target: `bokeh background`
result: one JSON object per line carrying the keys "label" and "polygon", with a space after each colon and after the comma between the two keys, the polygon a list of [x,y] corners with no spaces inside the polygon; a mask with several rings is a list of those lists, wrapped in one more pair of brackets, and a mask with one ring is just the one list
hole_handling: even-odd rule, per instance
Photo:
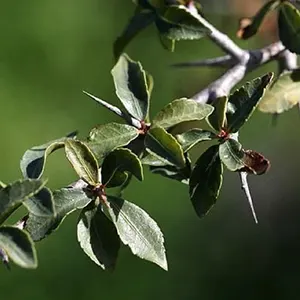
{"label": "bokeh background", "polygon": [[[35,272],[14,267],[10,273],[4,267],[0,268],[0,300],[29,299],[54,300],[67,299],[128,299],[133,300],[168,299],[172,300],[195,299],[297,299],[299,294],[300,240],[299,130],[300,120],[296,109],[281,115],[276,127],[271,127],[271,116],[256,112],[240,133],[244,147],[261,152],[273,163],[269,173],[259,177],[250,177],[250,184],[260,224],[255,226],[249,207],[241,190],[238,175],[226,171],[219,201],[210,214],[201,220],[197,218],[188,197],[187,186],[145,172],[145,183],[134,182],[126,192],[126,198],[144,208],[160,224],[165,236],[170,271],[165,272],[153,264],[143,261],[132,255],[127,247],[122,247],[117,267],[113,273],[105,272],[94,264],[81,250],[76,240],[76,213],[66,219],[58,231],[37,245],[40,266]],[[21,177],[19,161],[25,150],[78,129],[81,137],[85,136],[94,125],[111,121],[118,121],[116,117],[84,96],[81,90],[86,90],[102,98],[118,105],[110,72],[113,65],[112,44],[135,9],[131,0],[43,0],[11,1],[1,1],[0,20],[1,36],[0,59],[0,115],[1,133],[0,160],[0,179],[5,182],[13,181]],[[220,50],[208,40],[177,43],[176,53],[169,53],[160,46],[155,29],[150,27],[139,35],[126,50],[131,57],[142,62],[145,69],[153,75],[155,82],[151,109],[152,115],[170,101],[180,96],[191,96],[219,75],[223,70],[200,68],[179,70],[170,67],[171,63],[211,57],[222,54]],[[252,15],[264,1],[224,0],[202,1],[208,20],[235,39],[239,16]],[[60,151],[50,157],[46,172],[50,188],[60,188],[77,178]],[[276,40],[276,29],[271,15],[265,24],[265,29],[255,38],[249,41],[236,41],[244,48],[256,48]],[[276,70],[276,65],[270,64],[248,75],[247,80],[271,70]],[[16,218],[26,212],[19,212]]]}

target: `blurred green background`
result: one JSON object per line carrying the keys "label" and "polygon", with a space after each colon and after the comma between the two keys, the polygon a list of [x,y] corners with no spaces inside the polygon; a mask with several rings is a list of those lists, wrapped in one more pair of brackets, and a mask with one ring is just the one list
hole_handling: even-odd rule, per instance
{"label": "blurred green background", "polygon": [[[66,219],[58,231],[37,245],[40,267],[34,271],[15,268],[9,273],[4,267],[0,268],[0,299],[50,299],[131,299],[173,299],[296,299],[299,292],[300,266],[300,213],[298,171],[300,165],[299,116],[296,109],[281,115],[277,127],[272,127],[270,116],[256,112],[249,123],[242,130],[241,139],[245,147],[261,152],[273,163],[269,173],[260,177],[250,177],[250,183],[260,224],[255,226],[249,207],[241,190],[238,175],[226,171],[223,188],[218,203],[207,217],[201,220],[197,218],[188,197],[188,190],[186,186],[146,172],[145,183],[134,182],[126,192],[126,198],[144,208],[160,225],[165,235],[170,272],[165,272],[153,264],[143,261],[132,255],[127,247],[122,247],[117,267],[114,273],[107,273],[93,263],[81,250],[76,240],[76,213]],[[83,138],[94,125],[118,119],[82,94],[83,89],[103,99],[118,104],[109,70],[113,67],[112,44],[134,10],[131,0],[112,0],[108,1],[92,0],[39,0],[15,1],[1,1],[0,22],[2,44],[0,50],[0,119],[2,131],[0,153],[0,179],[5,182],[13,181],[21,177],[19,161],[25,150],[78,129]],[[145,69],[153,75],[155,82],[151,112],[155,113],[164,105],[179,96],[191,96],[213,80],[223,70],[195,69],[176,70],[169,67],[172,63],[221,55],[221,51],[207,39],[199,41],[177,43],[176,53],[168,53],[160,46],[156,32],[152,26],[140,34],[125,51],[134,59],[141,61]],[[55,153],[49,160],[46,173],[51,188],[58,188],[72,182],[76,177],[61,153]],[[224,5],[225,1],[203,1],[203,5],[207,10],[207,17],[219,28],[234,38],[239,15],[214,14],[209,5],[219,3]],[[237,41],[242,47],[256,48],[269,42],[259,37],[249,41]],[[249,79],[275,69],[276,65],[271,64],[249,75]],[[228,7],[238,1],[226,1]]]}

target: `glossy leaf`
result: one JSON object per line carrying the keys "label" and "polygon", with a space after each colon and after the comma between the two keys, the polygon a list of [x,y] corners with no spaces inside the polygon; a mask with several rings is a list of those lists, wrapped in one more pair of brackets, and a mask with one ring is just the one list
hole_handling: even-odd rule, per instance
{"label": "glossy leaf", "polygon": [[120,246],[120,239],[117,233],[115,226],[101,210],[100,206],[92,208],[84,208],[79,217],[77,228],[77,237],[81,247],[83,250],[90,258],[93,261],[104,269],[114,269],[117,259]]}
{"label": "glossy leaf", "polygon": [[53,197],[52,193],[48,188],[44,187],[41,190],[33,196],[27,199],[23,202],[23,204],[27,209],[30,213],[36,216],[52,216],[56,213],[55,212]]}
{"label": "glossy leaf", "polygon": [[158,17],[156,20],[156,25],[160,33],[171,40],[188,40],[199,39],[206,35],[210,33],[210,29],[207,28],[196,15],[192,14],[188,9],[188,8],[182,5],[171,5],[164,10],[160,12]]}
{"label": "glossy leaf", "polygon": [[22,173],[25,178],[34,178],[38,179],[42,176],[44,169],[47,157],[53,152],[58,149],[63,147],[66,140],[76,138],[77,132],[74,132],[63,138],[52,141],[40,146],[36,146],[26,151],[21,159],[20,166]]}
{"label": "glossy leaf", "polygon": [[116,149],[109,154],[104,160],[101,169],[101,173],[102,183],[106,185],[110,183],[117,171],[118,172],[128,172],[135,176],[138,180],[143,181],[143,172],[142,165],[139,159],[133,152],[128,149]]}
{"label": "glossy leaf", "polygon": [[90,148],[97,158],[99,162],[102,162],[103,158],[109,153],[115,149],[123,146],[127,145],[136,138],[137,138],[139,134],[138,129],[132,126],[123,124],[113,123],[109,123],[104,125],[100,125],[92,129],[89,135],[87,144],[89,148]]}
{"label": "glossy leaf", "polygon": [[275,9],[279,6],[280,2],[280,1],[276,0],[272,0],[264,4],[254,17],[250,18],[245,18],[241,19],[239,31],[237,33],[238,38],[247,39],[255,35],[259,29],[267,13]]}
{"label": "glossy leaf", "polygon": [[227,168],[231,171],[236,171],[242,169],[244,166],[243,157],[244,159],[244,153],[242,147],[242,145],[238,142],[232,139],[228,139],[228,140],[221,144],[220,143],[219,150],[219,155],[221,160]]}
{"label": "glossy leaf", "polygon": [[153,23],[156,17],[154,12],[147,10],[137,10],[133,16],[129,21],[129,22],[122,33],[116,40],[113,45],[115,58],[118,59],[120,55],[121,55],[125,48],[136,35],[152,23]]}
{"label": "glossy leaf", "polygon": [[120,198],[109,196],[107,198],[109,205],[109,213],[115,225],[120,238],[125,245],[128,245],[134,254],[141,258],[155,263],[167,271],[168,267],[165,252],[163,234],[155,221],[142,209],[134,204]]}
{"label": "glossy leaf", "polygon": [[185,161],[182,149],[180,145],[173,136],[160,127],[156,127],[149,130],[145,138],[145,146],[147,151],[154,156],[161,160],[166,164],[173,165],[180,167],[180,168],[185,166]]}
{"label": "glossy leaf", "polygon": [[217,138],[216,134],[213,133],[209,131],[196,128],[195,128],[177,135],[176,136],[177,141],[181,144],[183,151],[186,152],[188,151],[193,147],[200,142],[205,141],[209,141],[215,138]]}
{"label": "glossy leaf", "polygon": [[32,241],[28,233],[17,228],[12,226],[2,226],[0,229],[0,248],[4,250],[9,257],[13,262],[21,267],[26,268],[36,268],[38,263],[35,249]]}
{"label": "glossy leaf", "polygon": [[251,81],[252,82],[247,82],[244,86],[237,90],[230,96],[228,106],[230,105],[233,112],[227,114],[227,126],[226,133],[233,133],[237,132],[250,117],[264,94],[267,87],[268,87],[273,76],[273,73],[269,73],[261,77],[257,78]]}
{"label": "glossy leaf", "polygon": [[33,179],[25,179],[13,183],[6,186],[0,190],[0,224],[4,222],[11,214],[18,207],[26,200],[32,197],[42,189],[46,183],[46,181]]}
{"label": "glossy leaf", "polygon": [[290,109],[295,105],[300,102],[300,70],[295,70],[293,71],[285,72],[278,77],[269,90],[267,90],[263,98],[259,104],[259,110],[266,113],[275,113],[279,114]]}
{"label": "glossy leaf", "polygon": [[66,155],[79,177],[89,184],[91,185],[95,185],[99,182],[99,178],[98,171],[99,167],[97,161],[95,157],[87,145],[86,146],[83,142],[70,140],[65,142],[65,149]]}
{"label": "glossy leaf", "polygon": [[279,33],[279,37],[284,46],[290,51],[295,53],[300,54],[300,13],[298,9],[292,4],[285,0],[280,6],[279,10],[278,23]]}
{"label": "glossy leaf", "polygon": [[227,126],[227,122],[226,115],[228,99],[225,95],[216,99],[212,105],[214,107],[214,111],[209,115],[207,119],[208,123],[213,129],[219,133],[222,130]]}
{"label": "glossy leaf", "polygon": [[51,217],[43,216],[36,216],[32,214],[29,214],[29,217],[25,224],[25,229],[29,232],[31,236],[34,241],[38,241],[44,238],[55,230],[61,224],[65,217],[74,211],[83,208],[89,204],[91,200],[81,188],[64,188],[53,192],[53,196],[55,207],[56,215]]}
{"label": "glossy leaf", "polygon": [[148,118],[149,106],[150,94],[148,84],[149,80],[147,77],[151,76],[145,72],[140,62],[136,62],[130,59],[127,55],[123,54],[120,57],[117,63],[112,70],[113,77],[117,95],[128,112],[131,116],[140,121],[146,120]]}
{"label": "glossy leaf", "polygon": [[146,154],[142,157],[141,162],[142,164],[152,166],[165,166],[170,164],[163,159],[162,158],[147,152],[144,153]]}
{"label": "glossy leaf", "polygon": [[183,98],[181,99],[175,100],[170,103],[161,110],[154,118],[152,122],[152,126],[159,126],[167,129],[176,125],[183,122],[197,120],[201,120],[208,116],[213,111],[213,107],[207,104],[200,104],[195,101],[190,99]]}
{"label": "glossy leaf", "polygon": [[202,217],[207,214],[217,201],[222,184],[223,175],[223,169],[221,161],[218,152],[218,145],[209,148],[199,157],[192,172],[189,184],[189,191],[191,200],[195,210],[198,216]]}

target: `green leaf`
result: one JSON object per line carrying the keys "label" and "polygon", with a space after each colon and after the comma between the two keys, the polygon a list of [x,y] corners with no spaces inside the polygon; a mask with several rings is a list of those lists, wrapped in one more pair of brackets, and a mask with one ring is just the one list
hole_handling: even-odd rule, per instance
{"label": "green leaf", "polygon": [[0,189],[7,187],[6,186],[4,183],[0,181]]}
{"label": "green leaf", "polygon": [[35,249],[32,241],[28,233],[17,228],[12,226],[2,226],[0,229],[0,248],[4,250],[13,262],[21,267],[26,268],[36,268],[38,263]]}
{"label": "green leaf", "polygon": [[174,52],[175,48],[175,40],[172,40],[168,38],[164,35],[163,34],[159,34],[159,38],[162,46],[167,50],[171,52]]}
{"label": "green leaf", "polygon": [[188,151],[198,143],[204,141],[209,141],[215,138],[217,138],[216,134],[213,133],[209,131],[196,128],[190,130],[180,134],[177,134],[176,137],[177,141],[181,144],[182,147],[184,152]]}
{"label": "green leaf", "polygon": [[187,184],[189,183],[189,179],[191,175],[191,161],[187,153],[185,153],[186,164],[184,168],[180,169],[174,166],[170,166],[166,165],[162,166],[150,166],[150,171],[155,174],[158,174],[164,177],[181,182],[182,183]]}
{"label": "green leaf", "polygon": [[170,164],[164,160],[160,157],[159,157],[156,155],[151,154],[147,152],[145,152],[144,155],[141,160],[141,163],[145,165],[154,166],[165,166]]}
{"label": "green leaf", "polygon": [[242,145],[238,142],[232,139],[227,139],[224,143],[220,144],[219,149],[219,155],[222,161],[227,168],[231,171],[236,171],[242,169],[244,166],[243,157],[244,159],[244,153],[242,149]]}
{"label": "green leaf", "polygon": [[150,128],[145,138],[145,145],[147,152],[155,156],[160,160],[162,160],[165,164],[177,166],[181,168],[185,166],[185,160],[184,156],[183,151],[180,145],[173,136],[160,127]]}
{"label": "green leaf", "polygon": [[214,107],[214,111],[208,116],[207,120],[209,125],[215,130],[219,133],[221,131],[226,127],[227,123],[226,114],[228,99],[225,95],[216,99],[212,105]]}
{"label": "green leaf", "polygon": [[279,37],[284,46],[290,51],[295,53],[300,54],[300,12],[295,6],[285,0],[280,6],[279,10],[278,23],[279,33]]}
{"label": "green leaf", "polygon": [[92,151],[95,155],[100,163],[102,163],[102,161],[106,155],[115,149],[129,144],[132,141],[137,138],[139,134],[138,129],[132,126],[123,124],[113,123],[109,123],[104,125],[100,125],[92,129],[89,135],[87,145]]}
{"label": "green leaf", "polygon": [[105,269],[114,269],[117,259],[120,246],[120,239],[117,233],[115,226],[101,210],[100,206],[97,207],[89,208],[88,207],[84,208],[79,217],[77,228],[77,237],[81,247],[86,254],[98,265]]}
{"label": "green leaf", "polygon": [[79,176],[81,178],[86,182],[91,185],[97,185],[99,181],[99,177],[98,170],[99,168],[98,163],[95,157],[89,148],[82,142],[73,140],[69,140],[65,142],[65,149],[66,155],[68,159],[74,168],[76,172]]}
{"label": "green leaf", "polygon": [[58,149],[63,147],[66,140],[76,138],[77,132],[73,132],[65,137],[49,142],[43,145],[33,147],[25,152],[20,162],[20,166],[22,173],[25,178],[33,178],[38,179],[42,176],[44,169],[47,157],[53,152]]}
{"label": "green leaf", "polygon": [[51,216],[55,215],[55,211],[53,197],[51,190],[45,187],[43,187],[40,191],[33,196],[27,199],[23,202],[23,204],[27,209],[30,213],[36,216]]}
{"label": "green leaf", "polygon": [[154,118],[152,124],[154,126],[159,126],[167,129],[176,125],[183,122],[197,120],[201,120],[208,116],[213,111],[213,107],[207,104],[201,104],[191,99],[181,98],[182,99],[175,100],[170,103],[161,110]]}
{"label": "green leaf", "polygon": [[199,39],[206,35],[210,33],[210,29],[207,28],[198,17],[190,12],[186,6],[180,5],[172,5],[161,11],[156,21],[156,25],[160,33],[171,40],[188,40]]}
{"label": "green leaf", "polygon": [[278,77],[274,82],[269,90],[267,90],[263,98],[259,104],[259,110],[266,113],[275,113],[279,114],[291,108],[295,105],[300,102],[300,70],[295,70],[293,71],[285,72]]}
{"label": "green leaf", "polygon": [[218,154],[218,144],[209,148],[200,156],[196,163],[191,176],[189,184],[189,190],[192,203],[196,212],[199,217],[206,215],[216,202],[222,185],[223,175],[223,169],[222,164],[220,158]]}
{"label": "green leaf", "polygon": [[153,23],[156,17],[154,12],[147,10],[137,10],[133,16],[129,21],[129,22],[122,33],[116,40],[113,45],[115,58],[118,59],[120,55],[121,55],[125,48],[136,35],[152,23]]}
{"label": "green leaf", "polygon": [[134,254],[141,258],[155,263],[167,271],[167,262],[165,252],[163,234],[155,221],[142,209],[134,204],[120,198],[109,196],[107,198],[109,206],[108,212],[112,219],[112,220],[116,227],[119,237],[124,244],[129,246],[133,253]]}
{"label": "green leaf", "polygon": [[275,9],[279,6],[280,2],[280,1],[276,0],[272,0],[264,4],[254,17],[250,18],[243,18],[240,23],[240,28],[237,34],[238,37],[243,39],[247,39],[251,37],[256,34],[264,19],[267,13]]}
{"label": "green leaf", "polygon": [[230,96],[228,106],[230,105],[234,112],[230,113],[227,113],[227,126],[226,133],[233,133],[237,132],[250,117],[258,104],[260,100],[261,100],[273,77],[273,73],[269,73],[261,77],[257,78],[251,81],[246,83],[243,87],[237,90]]}
{"label": "green leaf", "polygon": [[47,181],[32,179],[24,179],[8,185],[1,189],[0,190],[0,224],[2,224],[24,201],[33,196],[37,193],[43,188]]}
{"label": "green leaf", "polygon": [[144,121],[148,118],[150,94],[148,84],[150,75],[145,72],[140,62],[136,62],[130,59],[127,55],[123,54],[120,57],[117,63],[112,70],[112,75],[113,77],[117,95],[126,109],[129,113],[133,117],[140,121]]}
{"label": "green leaf", "polygon": [[29,214],[29,217],[25,224],[25,229],[29,232],[31,236],[34,241],[38,241],[44,238],[55,230],[61,224],[65,217],[74,211],[85,207],[92,201],[81,188],[64,188],[53,192],[53,198],[55,206],[56,215],[51,217],[43,216],[36,216],[32,214]]}
{"label": "green leaf", "polygon": [[[102,183],[106,185],[110,183],[114,176],[116,172],[128,172],[135,176],[138,180],[143,181],[143,172],[142,165],[138,157],[132,152],[128,149],[116,149],[109,154],[104,160],[101,169],[101,173]],[[128,178],[126,176],[125,180]]]}

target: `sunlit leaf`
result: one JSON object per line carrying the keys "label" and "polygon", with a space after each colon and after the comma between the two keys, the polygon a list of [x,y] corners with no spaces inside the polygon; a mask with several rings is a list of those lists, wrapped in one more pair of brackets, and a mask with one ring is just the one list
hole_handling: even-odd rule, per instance
{"label": "sunlit leaf", "polygon": [[180,134],[177,134],[176,137],[177,141],[180,143],[182,147],[184,152],[188,151],[193,147],[200,142],[205,141],[209,141],[215,138],[217,138],[216,134],[213,133],[209,131],[196,128],[189,130]]}
{"label": "sunlit leaf", "polygon": [[141,258],[155,263],[166,270],[168,269],[165,251],[163,234],[155,221],[142,209],[134,204],[120,198],[109,196],[107,198],[110,207],[108,211],[115,225],[121,241],[126,245],[128,245],[134,254]]}
{"label": "sunlit leaf", "polygon": [[222,130],[227,126],[226,112],[227,108],[228,98],[225,96],[216,99],[212,104],[213,108],[214,106],[214,110],[207,118],[207,120],[209,124],[213,129],[219,133]]}
{"label": "sunlit leaf", "polygon": [[230,105],[231,112],[227,114],[227,124],[226,133],[232,133],[237,132],[250,117],[258,104],[260,100],[261,100],[273,77],[273,73],[269,73],[265,75],[248,82],[242,87],[234,92],[229,98],[228,106]]}
{"label": "sunlit leaf", "polygon": [[207,214],[209,210],[213,207],[217,200],[222,184],[222,179],[223,169],[221,161],[218,152],[218,145],[209,148],[199,157],[192,172],[191,177],[189,183],[189,191],[191,200],[195,210],[198,216],[202,217]]}
{"label": "sunlit leaf", "polygon": [[4,188],[0,189],[0,224],[4,222],[12,213],[17,208],[26,200],[32,197],[42,189],[46,183],[46,181],[35,179],[24,179],[5,186]]}
{"label": "sunlit leaf", "polygon": [[43,216],[36,216],[32,214],[29,214],[29,217],[25,224],[25,229],[29,232],[31,236],[34,241],[38,241],[44,238],[58,228],[58,227],[66,216],[76,210],[81,209],[88,205],[92,199],[87,196],[85,192],[81,189],[75,188],[64,188],[53,192],[53,197],[56,215],[51,217]]}
{"label": "sunlit leaf", "polygon": [[259,104],[259,110],[263,112],[270,113],[275,113],[279,114],[291,108],[295,105],[300,102],[300,70],[295,70],[293,71],[285,72],[278,77],[274,82],[270,89],[267,90],[263,98]]}
{"label": "sunlit leaf", "polygon": [[[112,70],[112,75],[113,77],[117,95],[128,112],[133,117],[140,121],[147,120],[149,111],[150,94],[148,85],[149,81],[143,68],[140,62],[136,62],[130,59],[127,55],[123,54],[120,57],[117,63]],[[148,73],[148,77],[150,76]]]}
{"label": "sunlit leaf", "polygon": [[99,182],[99,178],[98,171],[99,167],[96,158],[90,150],[87,145],[80,141],[73,140],[65,141],[65,149],[66,155],[79,177],[89,184],[91,185],[95,185]]}
{"label": "sunlit leaf", "polygon": [[99,205],[98,207],[89,208],[89,207],[84,208],[79,217],[77,228],[77,237],[81,247],[86,254],[98,265],[105,269],[114,269],[117,259],[120,246],[120,239],[117,233],[116,229],[114,225],[102,211]]}
{"label": "sunlit leaf", "polygon": [[25,152],[20,162],[20,166],[22,173],[25,178],[35,178],[37,179],[41,177],[44,170],[45,165],[47,157],[54,151],[58,149],[63,147],[66,140],[76,138],[77,132],[74,132],[63,138],[51,141],[43,145],[33,147]]}
{"label": "sunlit leaf", "polygon": [[160,127],[156,127],[149,130],[146,136],[145,141],[145,146],[147,151],[154,156],[161,160],[166,164],[173,165],[180,167],[180,168],[185,166],[185,160],[184,156],[183,151],[180,145],[173,136]]}
{"label": "sunlit leaf", "polygon": [[178,124],[186,121],[201,120],[208,116],[213,111],[213,107],[207,104],[200,104],[193,100],[185,98],[175,100],[170,103],[163,108],[154,118],[152,122],[152,126],[159,126],[167,129]]}
{"label": "sunlit leaf", "polygon": [[220,143],[219,150],[219,155],[221,160],[227,168],[231,171],[236,171],[242,169],[244,166],[243,157],[244,159],[244,153],[242,147],[242,145],[238,142],[232,139],[228,139],[228,140],[221,144]]}
{"label": "sunlit leaf", "polygon": [[12,226],[2,226],[0,229],[0,248],[4,250],[9,257],[13,262],[21,267],[26,268],[36,268],[38,263],[35,249],[32,241],[28,233],[17,228]]}

